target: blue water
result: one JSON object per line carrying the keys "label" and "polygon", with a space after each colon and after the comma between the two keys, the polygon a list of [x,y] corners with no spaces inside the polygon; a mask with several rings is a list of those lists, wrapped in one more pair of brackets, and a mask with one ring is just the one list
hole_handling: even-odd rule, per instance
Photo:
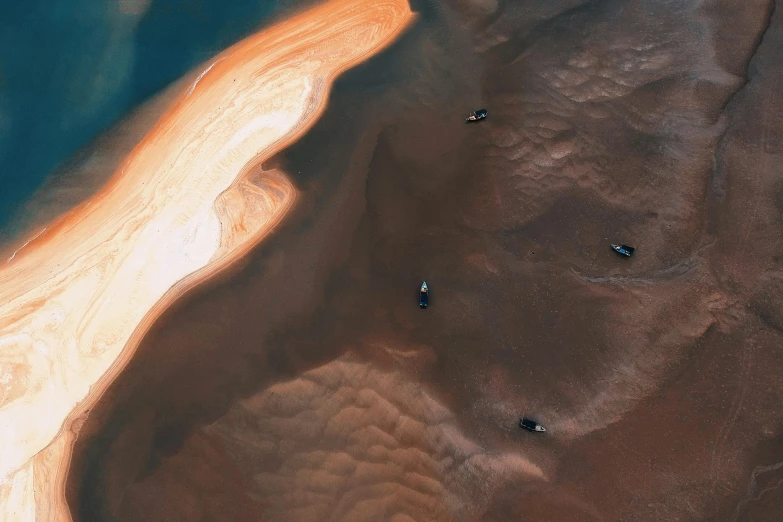
{"label": "blue water", "polygon": [[0,3],[0,230],[6,238],[14,234],[14,215],[59,165],[135,106],[187,72],[287,9],[304,4],[305,0],[111,0],[5,0]]}

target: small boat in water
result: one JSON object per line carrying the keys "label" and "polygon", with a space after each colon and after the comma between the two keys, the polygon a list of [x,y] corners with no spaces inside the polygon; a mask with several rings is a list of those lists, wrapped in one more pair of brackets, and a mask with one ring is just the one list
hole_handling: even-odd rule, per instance
{"label": "small boat in water", "polygon": [[624,244],[619,245],[615,244],[612,244],[611,247],[615,252],[623,256],[627,257],[631,257],[635,250],[635,248]]}
{"label": "small boat in water", "polygon": [[428,287],[426,282],[423,282],[420,288],[420,308],[425,309],[428,307]]}
{"label": "small boat in water", "polygon": [[524,417],[519,421],[519,426],[524,429],[529,431],[536,432],[544,432],[548,431],[541,425],[535,421]]}
{"label": "small boat in water", "polygon": [[481,120],[486,118],[488,113],[486,109],[480,109],[476,111],[471,113],[466,119],[466,123],[468,123]]}

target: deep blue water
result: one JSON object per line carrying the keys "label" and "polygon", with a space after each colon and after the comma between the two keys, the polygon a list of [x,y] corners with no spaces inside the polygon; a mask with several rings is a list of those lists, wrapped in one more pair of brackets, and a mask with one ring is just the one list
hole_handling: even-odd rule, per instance
{"label": "deep blue water", "polygon": [[20,207],[60,164],[134,107],[186,73],[190,69],[209,58],[264,24],[285,9],[305,4],[306,0],[6,0],[0,3],[0,231],[6,236],[14,234],[14,216]]}

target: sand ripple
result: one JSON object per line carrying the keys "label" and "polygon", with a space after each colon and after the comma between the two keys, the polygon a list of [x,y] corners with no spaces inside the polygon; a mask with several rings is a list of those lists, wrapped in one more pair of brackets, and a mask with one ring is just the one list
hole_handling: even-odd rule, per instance
{"label": "sand ripple", "polygon": [[[295,190],[288,180],[278,172],[250,174],[255,166],[300,136],[322,112],[333,77],[386,45],[410,22],[412,14],[405,0],[335,0],[240,42],[215,60],[182,95],[134,150],[102,192],[48,226],[45,232],[26,244],[0,270],[0,384],[2,392],[0,411],[0,502],[3,512],[24,521],[50,516],[68,517],[62,499],[53,493],[68,460],[65,441],[78,429],[80,416],[101,393],[127,359],[152,320],[178,295],[243,254],[278,222],[293,203]],[[48,446],[59,451],[39,453]]]}
{"label": "sand ripple", "polygon": [[422,520],[455,520],[480,518],[494,491],[512,481],[520,483],[545,479],[542,470],[520,454],[491,454],[461,433],[451,412],[425,392],[421,386],[404,378],[397,372],[388,373],[345,357],[306,373],[294,380],[279,384],[234,406],[225,417],[204,430],[221,440],[235,464],[253,476],[252,496],[268,507],[266,514],[273,520],[321,521]]}

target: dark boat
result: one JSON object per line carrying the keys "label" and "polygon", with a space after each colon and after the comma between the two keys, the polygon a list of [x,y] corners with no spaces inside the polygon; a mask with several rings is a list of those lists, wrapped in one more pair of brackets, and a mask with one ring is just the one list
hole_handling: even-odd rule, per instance
{"label": "dark boat", "polygon": [[420,308],[425,309],[428,307],[428,287],[426,282],[423,282],[420,288]]}
{"label": "dark boat", "polygon": [[536,432],[546,432],[547,430],[543,426],[536,422],[530,419],[522,417],[519,422],[519,426],[524,429],[529,431]]}
{"label": "dark boat", "polygon": [[635,248],[624,244],[619,245],[615,244],[612,244],[611,247],[615,252],[623,256],[627,257],[631,257],[635,250]]}
{"label": "dark boat", "polygon": [[486,109],[480,109],[476,111],[471,113],[466,119],[466,123],[468,123],[481,120],[487,117],[487,113],[488,114]]}

